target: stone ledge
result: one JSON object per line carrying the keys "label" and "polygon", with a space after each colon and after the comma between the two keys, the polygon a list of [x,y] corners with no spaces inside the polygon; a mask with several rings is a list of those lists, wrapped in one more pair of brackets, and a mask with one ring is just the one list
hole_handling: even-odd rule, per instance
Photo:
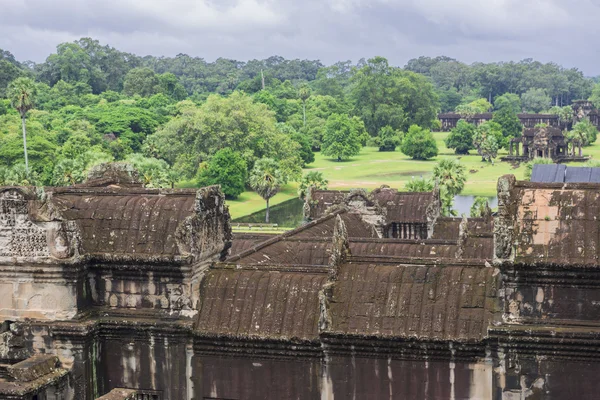
{"label": "stone ledge", "polygon": [[132,389],[116,388],[108,393],[96,399],[97,400],[136,400],[137,391]]}
{"label": "stone ledge", "polygon": [[12,365],[7,368],[8,374],[17,381],[22,382],[30,382],[53,372],[57,367],[59,361],[57,357],[53,355],[37,355],[29,358],[16,364]]}

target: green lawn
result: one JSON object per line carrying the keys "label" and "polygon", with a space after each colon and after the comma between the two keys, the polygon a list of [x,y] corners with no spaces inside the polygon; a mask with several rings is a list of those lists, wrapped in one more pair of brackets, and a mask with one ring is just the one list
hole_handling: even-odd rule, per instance
{"label": "green lawn", "polygon": [[[385,183],[394,188],[402,188],[405,182],[413,177],[430,176],[434,165],[440,158],[458,158],[466,166],[468,173],[468,180],[463,194],[470,195],[492,196],[496,195],[496,183],[499,176],[506,174],[515,174],[519,180],[523,178],[524,166],[515,170],[511,164],[497,161],[494,165],[482,162],[480,156],[476,155],[475,151],[471,151],[472,155],[464,156],[456,156],[453,151],[445,147],[444,140],[448,133],[433,133],[438,145],[439,153],[437,157],[427,161],[415,161],[398,151],[392,152],[379,152],[377,148],[363,148],[360,154],[349,161],[339,162],[323,157],[319,152],[316,156],[316,160],[309,169],[321,171],[330,183],[330,188],[345,189],[360,187],[374,189]],[[502,152],[500,156],[507,154]]]}
{"label": "green lawn", "polygon": [[[324,176],[329,182],[329,189],[340,189],[363,188],[374,189],[385,183],[391,187],[402,189],[404,183],[414,176],[430,176],[434,165],[440,158],[458,158],[466,167],[468,172],[467,183],[462,194],[491,197],[496,195],[496,184],[499,176],[506,174],[513,174],[519,179],[523,179],[524,169],[523,165],[515,169],[511,164],[499,161],[500,156],[507,155],[506,151],[502,151],[494,165],[482,162],[480,157],[473,150],[469,156],[456,156],[453,151],[445,147],[444,139],[449,133],[433,133],[438,145],[439,153],[437,157],[427,161],[415,161],[398,151],[392,152],[379,152],[377,148],[371,147],[363,148],[360,154],[348,161],[341,162],[325,157],[320,153],[316,153],[316,161],[305,170],[317,170],[322,172]],[[228,201],[232,217],[237,218],[260,210],[265,207],[265,202],[253,192],[244,192],[236,201]],[[297,183],[292,183],[283,187],[282,191],[271,200],[272,205],[288,200],[296,196]],[[590,147],[584,148],[584,154],[600,160],[600,141]]]}
{"label": "green lawn", "polygon": [[[230,213],[233,219],[248,215],[266,208],[266,202],[258,195],[254,192],[244,192],[235,200],[226,200],[229,207]],[[270,200],[270,205],[275,205],[291,199],[297,197],[297,190],[298,184],[294,182],[283,186],[281,191]]]}

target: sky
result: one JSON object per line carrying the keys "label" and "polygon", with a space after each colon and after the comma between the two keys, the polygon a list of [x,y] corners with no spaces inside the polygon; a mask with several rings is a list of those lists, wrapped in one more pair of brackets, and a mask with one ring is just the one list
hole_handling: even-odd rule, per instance
{"label": "sky", "polygon": [[91,37],[120,50],[142,55],[171,56],[184,53],[211,61],[219,57],[241,60],[262,59],[276,54],[286,58],[317,59],[328,65],[338,61],[384,56],[394,65],[404,66],[410,58],[445,55],[467,63],[517,60],[532,58],[544,62],[552,61],[567,67],[576,67],[589,76],[600,75],[600,52],[593,46],[600,30],[600,0],[0,0],[0,48],[12,52],[18,60],[41,62],[56,49],[57,44],[85,37]]}

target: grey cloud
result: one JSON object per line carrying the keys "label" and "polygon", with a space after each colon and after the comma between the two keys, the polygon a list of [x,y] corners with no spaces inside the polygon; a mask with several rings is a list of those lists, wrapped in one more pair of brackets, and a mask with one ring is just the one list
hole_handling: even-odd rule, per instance
{"label": "grey cloud", "polygon": [[483,61],[517,60],[530,57],[544,61],[554,61],[568,67],[577,66],[589,75],[600,74],[600,69],[592,40],[598,32],[597,21],[600,16],[600,9],[589,0],[506,0],[490,1],[468,0],[175,0],[0,0],[0,48],[9,50],[22,60],[42,61],[53,51],[58,43],[90,36],[120,49],[142,55],[148,54],[172,56],[178,53],[186,53],[212,60],[218,57],[242,59],[262,58],[277,54],[289,58],[321,59],[324,63],[382,55],[397,65],[404,65],[407,60],[422,55],[447,55],[466,62]]}

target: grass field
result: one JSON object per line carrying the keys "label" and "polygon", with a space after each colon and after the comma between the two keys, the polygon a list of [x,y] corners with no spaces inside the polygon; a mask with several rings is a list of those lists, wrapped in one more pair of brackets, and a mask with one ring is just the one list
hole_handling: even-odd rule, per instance
{"label": "grass field", "polygon": [[[498,177],[507,174],[513,174],[519,179],[523,179],[525,169],[523,165],[515,169],[511,164],[499,161],[499,157],[508,154],[504,151],[500,152],[498,160],[494,165],[482,162],[480,157],[473,150],[469,156],[456,156],[453,151],[445,147],[444,140],[448,133],[433,133],[438,145],[439,153],[437,157],[427,161],[415,161],[398,151],[392,152],[379,152],[377,148],[371,147],[363,148],[360,154],[348,161],[341,162],[325,157],[320,153],[316,153],[316,161],[304,170],[319,170],[329,182],[329,189],[367,188],[374,189],[385,183],[391,187],[401,189],[411,177],[430,176],[434,165],[441,158],[458,158],[467,167],[467,183],[462,194],[491,197],[496,195],[496,184]],[[228,201],[232,217],[237,218],[260,210],[265,207],[265,202],[255,192],[244,192],[236,201]],[[272,199],[270,204],[274,205],[295,197],[298,183],[292,183],[283,187],[281,192]],[[600,160],[600,142],[590,147],[584,148],[584,154]]]}

